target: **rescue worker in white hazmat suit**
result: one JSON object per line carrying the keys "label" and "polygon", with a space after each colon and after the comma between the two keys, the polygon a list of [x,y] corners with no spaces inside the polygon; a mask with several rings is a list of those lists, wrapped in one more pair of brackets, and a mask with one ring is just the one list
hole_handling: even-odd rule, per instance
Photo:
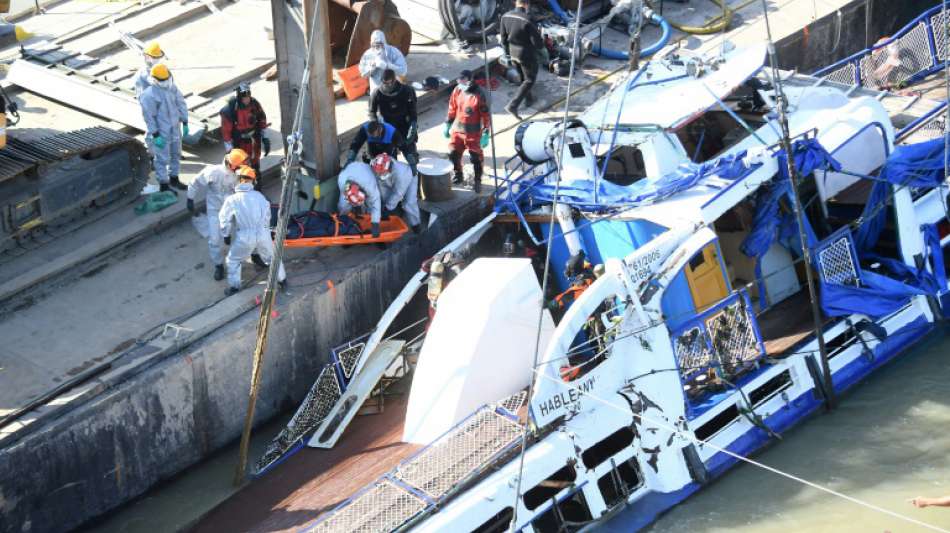
{"label": "rescue worker in white hazmat suit", "polygon": [[197,216],[194,203],[197,195],[205,194],[208,225],[208,234],[207,238],[210,257],[214,266],[214,280],[219,281],[224,278],[224,261],[223,238],[219,221],[219,213],[226,198],[233,194],[238,181],[236,171],[247,162],[248,154],[242,149],[232,149],[223,159],[219,165],[207,165],[188,186],[187,195],[187,207],[193,216]]}
{"label": "rescue worker in white hazmat suit", "polygon": [[144,64],[137,72],[134,79],[134,88],[136,96],[140,96],[149,86],[149,80],[151,76],[151,69],[160,62],[163,62],[165,55],[158,43],[153,41],[143,48],[143,56]]}
{"label": "rescue worker in white hazmat suit", "polygon": [[152,67],[148,88],[140,95],[139,100],[147,130],[146,141],[153,155],[155,172],[162,191],[169,191],[169,185],[181,190],[188,188],[179,181],[182,135],[188,136],[188,110],[183,96],[172,80],[170,70],[163,64],[159,63]]}
{"label": "rescue worker in white hazmat suit", "polygon": [[373,159],[370,166],[379,183],[380,193],[383,205],[384,217],[390,212],[395,210],[401,204],[407,222],[415,234],[420,232],[420,215],[417,196],[418,180],[407,164],[396,161],[387,153],[381,153]]}
{"label": "rescue worker in white hazmat suit", "polygon": [[370,215],[372,232],[372,237],[379,237],[380,233],[379,223],[382,215],[380,191],[374,174],[369,164],[358,162],[352,162],[343,169],[338,177],[338,184],[340,195],[338,206],[338,214],[345,215],[356,209],[367,211]]}
{"label": "rescue worker in white hazmat suit", "polygon": [[373,95],[382,82],[383,72],[387,69],[392,69],[397,77],[405,76],[407,72],[407,64],[404,56],[400,50],[393,46],[387,44],[384,32],[380,30],[374,30],[371,35],[370,42],[370,47],[361,57],[358,68],[361,76],[369,79],[369,95]]}
{"label": "rescue worker in white hazmat suit", "polygon": [[[253,253],[257,253],[267,265],[273,260],[274,252],[270,229],[271,205],[264,195],[254,189],[254,183],[257,178],[255,170],[248,166],[242,166],[237,172],[239,182],[233,194],[225,199],[218,217],[224,243],[230,247],[227,257],[227,270],[228,286],[224,294],[229,295],[237,293],[241,287],[241,272],[242,262],[249,258]],[[278,266],[278,281],[281,288],[286,288],[286,275],[282,262]]]}

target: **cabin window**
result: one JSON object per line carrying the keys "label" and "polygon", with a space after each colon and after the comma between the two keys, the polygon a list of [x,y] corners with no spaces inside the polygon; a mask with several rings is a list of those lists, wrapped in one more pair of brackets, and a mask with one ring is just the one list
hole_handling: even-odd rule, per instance
{"label": "cabin window", "polygon": [[740,415],[737,406],[734,404],[728,407],[698,428],[694,432],[697,439],[705,441],[736,420]]}
{"label": "cabin window", "polygon": [[572,158],[583,158],[585,155],[582,143],[569,143],[568,146]]}
{"label": "cabin window", "polygon": [[624,426],[618,430],[593,445],[582,453],[582,460],[586,469],[593,469],[609,458],[615,455],[630,446],[634,439],[634,434],[630,427]]}
{"label": "cabin window", "polygon": [[634,458],[612,465],[612,468],[598,480],[598,487],[608,508],[613,507],[625,501],[631,492],[632,492],[641,485],[640,475]]}
{"label": "cabin window", "polygon": [[[709,111],[676,132],[678,138],[692,161],[699,163],[711,159],[742,140],[749,135],[748,131],[729,114],[719,109]],[[765,124],[761,112],[740,109],[735,111],[751,128],[756,129]]]}
{"label": "cabin window", "polygon": [[532,523],[533,529],[539,533],[561,533],[577,531],[593,519],[591,512],[582,491],[578,490],[562,501],[557,503],[536,518]]}
{"label": "cabin window", "polygon": [[513,516],[513,507],[506,507],[477,527],[472,530],[472,533],[503,533],[509,530],[511,520]]}
{"label": "cabin window", "polygon": [[[624,145],[614,149],[607,158],[607,164],[604,179],[612,183],[623,186],[628,186],[638,181],[646,176],[646,171],[644,157],[640,149],[636,146]],[[602,168],[604,157],[598,159],[598,166]]]}
{"label": "cabin window", "polygon": [[523,499],[525,505],[527,509],[532,510],[536,509],[544,503],[548,501],[563,489],[573,484],[576,479],[576,471],[573,465],[567,464],[547,478],[539,483],[534,487],[525,492]]}
{"label": "cabin window", "polygon": [[753,407],[756,407],[772,397],[776,394],[788,388],[792,382],[790,372],[787,370],[772,378],[762,385],[758,387],[749,394],[749,400]]}

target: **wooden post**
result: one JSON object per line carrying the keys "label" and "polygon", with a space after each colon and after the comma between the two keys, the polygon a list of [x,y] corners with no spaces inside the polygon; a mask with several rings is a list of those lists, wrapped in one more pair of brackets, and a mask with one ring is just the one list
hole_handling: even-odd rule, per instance
{"label": "wooden post", "polygon": [[[286,148],[286,140],[292,127],[295,102],[293,85],[291,83],[291,64],[289,59],[290,41],[292,34],[299,37],[301,44],[303,40],[302,29],[289,21],[288,4],[283,0],[271,0],[277,75],[280,111],[281,139]],[[298,80],[301,73],[296,73]]]}
{"label": "wooden post", "polygon": [[[307,32],[315,38],[311,48],[309,90],[309,114],[312,121],[312,139],[304,139],[304,157],[307,163],[313,163],[319,181],[329,180],[339,172],[339,160],[340,156],[335,115],[335,95],[333,89],[332,66],[331,60],[328,1],[304,0],[305,19],[308,25]],[[309,25],[312,21],[317,24],[316,31],[311,32]],[[314,18],[315,8],[319,10]]]}

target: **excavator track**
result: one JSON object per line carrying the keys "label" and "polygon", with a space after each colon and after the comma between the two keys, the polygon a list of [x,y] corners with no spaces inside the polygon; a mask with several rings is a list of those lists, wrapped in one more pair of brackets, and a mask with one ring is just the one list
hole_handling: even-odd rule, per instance
{"label": "excavator track", "polygon": [[129,135],[101,126],[33,138],[25,131],[13,131],[8,138],[6,146],[0,151],[0,262],[62,233],[63,228],[76,228],[134,200],[147,179],[149,170],[149,156],[143,144]]}

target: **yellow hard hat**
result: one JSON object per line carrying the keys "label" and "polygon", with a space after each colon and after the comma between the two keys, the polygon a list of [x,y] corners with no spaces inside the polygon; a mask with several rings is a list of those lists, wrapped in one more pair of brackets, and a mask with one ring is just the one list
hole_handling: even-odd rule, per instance
{"label": "yellow hard hat", "polygon": [[239,168],[237,172],[238,176],[241,178],[255,180],[257,179],[256,171],[251,167],[246,165]]}
{"label": "yellow hard hat", "polygon": [[15,27],[14,25],[15,36],[17,41],[23,41],[33,36],[34,34],[26,30],[17,24]]}
{"label": "yellow hard hat", "polygon": [[167,80],[170,76],[170,72],[167,66],[161,63],[160,63],[153,66],[150,70],[151,76],[161,81]]}
{"label": "yellow hard hat", "polygon": [[157,42],[153,41],[146,45],[143,51],[144,54],[154,58],[160,58],[164,56],[164,53]]}
{"label": "yellow hard hat", "polygon": [[226,160],[229,165],[233,168],[237,168],[243,165],[249,157],[247,153],[243,150],[239,148],[235,148],[230,151],[226,156]]}

